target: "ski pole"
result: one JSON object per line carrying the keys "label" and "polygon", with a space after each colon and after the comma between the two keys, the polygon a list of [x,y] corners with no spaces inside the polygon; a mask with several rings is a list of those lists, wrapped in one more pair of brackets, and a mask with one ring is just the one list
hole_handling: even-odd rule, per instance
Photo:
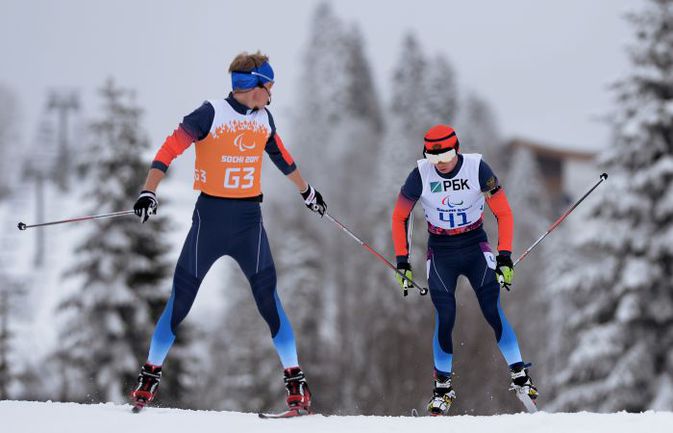
{"label": "ski pole", "polygon": [[562,215],[550,226],[548,230],[535,241],[513,264],[514,267],[526,257],[535,247],[565,219],[577,206],[599,186],[602,182],[608,178],[608,173],[602,173],[599,180],[593,186]]}
{"label": "ski pole", "polygon": [[[408,251],[408,260],[411,261],[412,245],[413,236],[414,214],[412,211],[408,222],[408,230],[407,245],[409,246]],[[408,292],[406,286],[403,290],[403,296],[407,296]]]}
{"label": "ski pole", "polygon": [[134,210],[125,210],[111,213],[80,217],[69,219],[48,222],[29,225],[22,222],[18,222],[17,226],[19,230],[23,231],[29,228],[39,227],[53,225],[69,223],[97,219],[118,217],[128,215],[134,214]]}
{"label": "ski pole", "polygon": [[389,261],[365,242],[352,233],[346,226],[339,221],[333,217],[327,212],[325,212],[325,216],[345,232],[353,239],[357,242],[363,247],[396,272],[396,273],[409,282],[418,289],[421,295],[425,295],[429,292],[427,288],[423,288],[411,279],[401,272]]}

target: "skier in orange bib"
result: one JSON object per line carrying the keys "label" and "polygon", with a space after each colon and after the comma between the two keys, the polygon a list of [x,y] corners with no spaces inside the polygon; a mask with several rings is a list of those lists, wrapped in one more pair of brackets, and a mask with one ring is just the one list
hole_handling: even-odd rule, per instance
{"label": "skier in orange bib", "polygon": [[132,394],[136,412],[155,398],[162,372],[162,365],[175,339],[177,328],[190,309],[203,279],[213,263],[222,256],[229,255],[237,261],[249,282],[259,311],[269,326],[273,343],[282,364],[287,392],[288,416],[310,413],[311,395],[303,372],[299,366],[294,334],[276,290],[276,272],[261,215],[262,192],[260,179],[263,153],[267,153],[276,166],[294,183],[309,209],[323,215],[327,207],[320,193],[305,181],[277,132],[272,115],[266,107],[271,101],[274,73],[266,55],[241,53],[230,64],[233,91],[226,98],[209,100],[187,116],[159,150],[151,166],[145,185],[133,209],[144,223],[157,209],[156,189],[172,161],[194,142],[196,151],[194,188],[201,191],[193,213],[192,223],[175,270],[172,292],[153,334],[147,361],[143,366]]}

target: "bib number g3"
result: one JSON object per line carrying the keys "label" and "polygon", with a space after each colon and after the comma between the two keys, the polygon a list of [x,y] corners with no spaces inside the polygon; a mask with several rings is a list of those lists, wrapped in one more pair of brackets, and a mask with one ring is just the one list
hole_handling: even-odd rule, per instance
{"label": "bib number g3", "polygon": [[248,189],[253,187],[254,179],[255,167],[229,167],[225,170],[224,183],[224,187],[228,189]]}

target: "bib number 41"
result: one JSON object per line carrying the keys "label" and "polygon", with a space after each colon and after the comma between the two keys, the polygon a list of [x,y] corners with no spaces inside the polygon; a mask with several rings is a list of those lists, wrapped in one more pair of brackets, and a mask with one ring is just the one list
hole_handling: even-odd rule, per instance
{"label": "bib number 41", "polygon": [[465,212],[452,213],[440,212],[439,214],[439,218],[441,221],[448,222],[451,228],[464,226],[468,223],[467,216]]}
{"label": "bib number 41", "polygon": [[230,167],[225,170],[224,183],[224,187],[230,189],[248,189],[253,187],[254,183],[254,179],[255,167]]}

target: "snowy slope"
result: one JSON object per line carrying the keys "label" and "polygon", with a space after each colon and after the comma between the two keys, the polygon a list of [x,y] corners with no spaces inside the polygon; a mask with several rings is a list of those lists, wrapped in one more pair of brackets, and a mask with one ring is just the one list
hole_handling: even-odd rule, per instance
{"label": "snowy slope", "polygon": [[645,432],[649,433],[670,432],[673,425],[673,412],[649,412],[638,414],[623,413],[609,414],[578,413],[572,414],[551,414],[547,413],[504,415],[486,417],[460,416],[445,418],[430,418],[355,416],[315,416],[286,420],[261,420],[255,414],[231,412],[195,411],[171,409],[149,408],[137,415],[130,413],[130,407],[110,404],[86,405],[71,403],[47,403],[16,401],[0,401],[0,418],[3,432],[20,433],[46,432],[53,433],[95,433],[148,431],[168,433],[201,432],[241,432],[252,433],[288,431],[292,428],[307,432],[365,432],[369,433],[420,432],[434,432],[505,433],[509,432],[628,433]]}

